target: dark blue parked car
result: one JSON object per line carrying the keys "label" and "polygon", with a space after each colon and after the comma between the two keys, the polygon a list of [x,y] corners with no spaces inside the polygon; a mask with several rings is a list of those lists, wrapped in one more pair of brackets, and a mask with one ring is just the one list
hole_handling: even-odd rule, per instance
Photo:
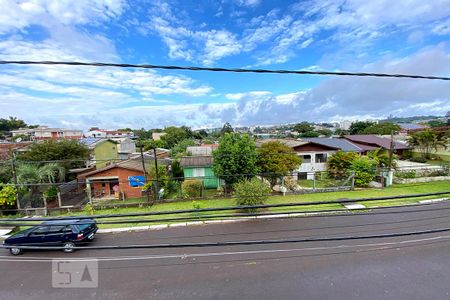
{"label": "dark blue parked car", "polygon": [[9,249],[11,254],[18,255],[24,251],[19,246],[63,246],[63,252],[73,252],[75,246],[81,244],[92,241],[98,229],[95,220],[91,219],[68,219],[62,220],[47,221],[35,226],[19,232],[9,237],[4,241],[4,245]]}

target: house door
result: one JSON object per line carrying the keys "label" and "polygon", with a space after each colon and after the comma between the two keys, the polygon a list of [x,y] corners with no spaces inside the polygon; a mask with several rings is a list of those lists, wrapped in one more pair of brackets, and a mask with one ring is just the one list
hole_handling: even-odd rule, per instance
{"label": "house door", "polygon": [[114,187],[115,186],[117,186],[116,190],[117,189],[118,191],[119,184],[119,180],[117,179],[112,179],[114,180],[110,180],[109,183],[110,195],[114,195],[115,194]]}

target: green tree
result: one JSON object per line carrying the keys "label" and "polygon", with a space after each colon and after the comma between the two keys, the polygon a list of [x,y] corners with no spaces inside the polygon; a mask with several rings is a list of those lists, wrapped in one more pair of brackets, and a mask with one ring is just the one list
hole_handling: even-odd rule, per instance
{"label": "green tree", "polygon": [[48,163],[40,165],[35,163],[20,163],[17,167],[17,180],[19,184],[28,184],[51,183],[55,183],[64,181],[65,176],[66,172],[64,167],[59,164],[55,163]]}
{"label": "green tree", "polygon": [[0,164],[0,183],[7,183],[11,182],[12,178],[12,171],[11,167],[7,161],[4,161],[4,165],[1,161]]}
{"label": "green tree", "polygon": [[38,199],[42,199],[42,192],[46,193],[48,190],[52,189],[52,185],[40,185],[44,183],[49,183],[53,184],[64,181],[65,175],[65,168],[59,164],[53,163],[49,163],[40,165],[35,163],[27,163],[29,164],[21,163],[16,167],[17,173],[17,178],[18,184],[22,186],[21,191],[27,190],[29,193],[30,199],[32,202]]}
{"label": "green tree", "polygon": [[314,127],[310,124],[307,122],[303,122],[299,123],[294,126],[294,130],[298,132],[299,133],[303,133],[310,132],[314,131]]}
{"label": "green tree", "polygon": [[448,141],[448,137],[442,133],[436,133],[430,130],[425,130],[423,131],[417,132],[411,135],[408,139],[408,144],[412,147],[418,149],[421,154],[423,158],[429,159],[432,151],[437,151],[441,147],[446,149]]}
{"label": "green tree", "polygon": [[[216,174],[224,179],[227,184],[232,184],[243,178],[243,176],[248,177],[252,177],[252,174],[258,173],[257,159],[258,159],[254,141],[246,134],[242,135],[235,133],[226,133],[220,141],[218,149],[213,152],[214,160],[213,169]],[[249,175],[241,175],[243,174],[251,174]]]}
{"label": "green tree", "polygon": [[225,135],[227,133],[233,133],[234,131],[232,125],[230,123],[226,122],[223,126],[221,130],[221,135]]}
{"label": "green tree", "polygon": [[433,128],[436,127],[442,127],[447,125],[446,122],[445,122],[441,120],[432,120],[428,122],[428,125]]}
{"label": "green tree", "polygon": [[162,148],[167,148],[167,145],[165,141],[163,140],[153,140],[149,139],[151,140],[144,140],[138,141],[137,145],[138,147],[141,145],[143,146],[143,150],[146,151],[153,149]]}
{"label": "green tree", "polygon": [[349,130],[349,134],[354,135],[359,134],[363,134],[364,130],[365,130],[371,126],[376,124],[376,123],[369,121],[356,121],[351,124]]}
{"label": "green tree", "polygon": [[308,131],[303,133],[302,133],[298,136],[305,138],[313,138],[318,137],[321,135],[317,132],[313,131]]}
{"label": "green tree", "polygon": [[171,155],[172,157],[176,157],[184,155],[186,155],[186,151],[187,147],[191,146],[195,146],[195,144],[194,140],[190,139],[184,139],[176,144],[172,149],[171,151]]}
{"label": "green tree", "polygon": [[349,133],[349,131],[347,130],[342,130],[344,129],[337,128],[334,133],[336,135],[341,136],[348,135]]}
{"label": "green tree", "polygon": [[325,137],[330,137],[333,133],[330,129],[322,129],[315,131],[320,135],[327,136]]}
{"label": "green tree", "polygon": [[[378,148],[378,149],[371,151],[368,152],[367,156],[371,159],[375,160],[377,162],[377,166],[382,168],[386,168],[389,167],[389,152],[386,150],[381,149],[383,148]],[[392,167],[396,168],[396,164],[397,156],[393,154],[392,159]]]}
{"label": "green tree", "polygon": [[390,133],[396,134],[400,131],[401,127],[399,125],[389,122],[384,122],[382,123],[374,124],[364,129],[361,133],[364,134],[372,134],[383,135],[387,135],[392,134]]}
{"label": "green tree", "polygon": [[11,115],[8,119],[0,118],[0,131],[4,131],[7,132],[21,128],[26,128],[27,126],[27,124],[22,120],[15,118],[17,117],[11,117]]}
{"label": "green tree", "polygon": [[66,171],[72,168],[82,167],[85,166],[85,161],[90,158],[90,150],[86,145],[82,144],[76,140],[64,140],[47,140],[40,143],[34,143],[28,147],[28,151],[19,154],[17,159],[24,161],[52,161],[56,160],[61,161],[60,165],[64,167]]}
{"label": "green tree", "polygon": [[[234,195],[236,198],[236,205],[241,206],[249,206],[260,205],[264,204],[267,200],[271,192],[270,187],[263,181],[255,177],[251,179],[244,179],[234,184]],[[246,210],[249,211],[257,211],[253,207]]]}
{"label": "green tree", "polygon": [[3,208],[8,208],[14,206],[16,202],[16,199],[17,191],[15,187],[10,185],[0,184],[0,207]]}
{"label": "green tree", "polygon": [[347,174],[347,173],[351,166],[352,162],[358,158],[358,154],[354,152],[350,152],[338,151],[330,157],[328,158],[327,165],[328,171],[330,171],[334,176],[339,177],[344,175]]}
{"label": "green tree", "polygon": [[192,134],[192,133],[188,127],[178,127],[172,126],[164,129],[165,135],[161,137],[161,140],[163,140],[168,148],[171,149],[179,142],[185,139],[189,139]]}
{"label": "green tree", "polygon": [[350,168],[355,174],[355,185],[360,186],[366,186],[372,181],[373,181],[376,175],[376,171],[377,161],[366,156],[361,156],[352,161]]}
{"label": "green tree", "polygon": [[294,170],[300,166],[302,162],[302,160],[299,156],[295,154],[291,148],[280,142],[276,141],[270,141],[262,144],[258,151],[258,165],[260,168],[260,172],[264,174],[263,176],[268,179],[273,187],[276,183],[278,178],[286,175]]}

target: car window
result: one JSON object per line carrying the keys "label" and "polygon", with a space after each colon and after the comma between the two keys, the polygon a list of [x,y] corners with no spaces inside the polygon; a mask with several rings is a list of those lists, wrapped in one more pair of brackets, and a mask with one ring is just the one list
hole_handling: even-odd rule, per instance
{"label": "car window", "polygon": [[40,226],[38,227],[31,232],[31,235],[42,235],[47,233],[48,231],[48,226]]}
{"label": "car window", "polygon": [[76,226],[78,227],[79,231],[80,231],[84,230],[88,228],[93,224],[91,223],[86,223],[88,224],[84,223],[86,224],[77,224]]}
{"label": "car window", "polygon": [[53,226],[50,226],[49,231],[47,232],[52,233],[61,233],[65,231],[63,230],[67,227],[64,225],[57,225]]}

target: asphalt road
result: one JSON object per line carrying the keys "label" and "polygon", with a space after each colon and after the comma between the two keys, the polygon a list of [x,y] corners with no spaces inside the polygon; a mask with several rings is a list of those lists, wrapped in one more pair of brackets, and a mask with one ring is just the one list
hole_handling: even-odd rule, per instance
{"label": "asphalt road", "polygon": [[[339,299],[450,299],[450,232],[439,233],[389,238],[265,245],[167,249],[81,250],[68,255],[59,251],[28,252],[18,257],[10,256],[5,249],[0,251],[0,299]],[[273,239],[311,237],[355,236],[425,230],[450,227],[450,204],[442,203],[418,207],[379,210],[369,215],[306,217],[286,219],[256,220],[236,223],[173,228],[156,231],[112,234],[98,234],[94,245],[113,245]],[[67,260],[84,259],[82,263],[92,263],[92,259],[98,259],[98,288],[52,288],[52,276],[61,274],[52,269],[52,258]],[[82,283],[95,283],[95,273],[91,271]],[[82,277],[79,271],[71,278]]]}

